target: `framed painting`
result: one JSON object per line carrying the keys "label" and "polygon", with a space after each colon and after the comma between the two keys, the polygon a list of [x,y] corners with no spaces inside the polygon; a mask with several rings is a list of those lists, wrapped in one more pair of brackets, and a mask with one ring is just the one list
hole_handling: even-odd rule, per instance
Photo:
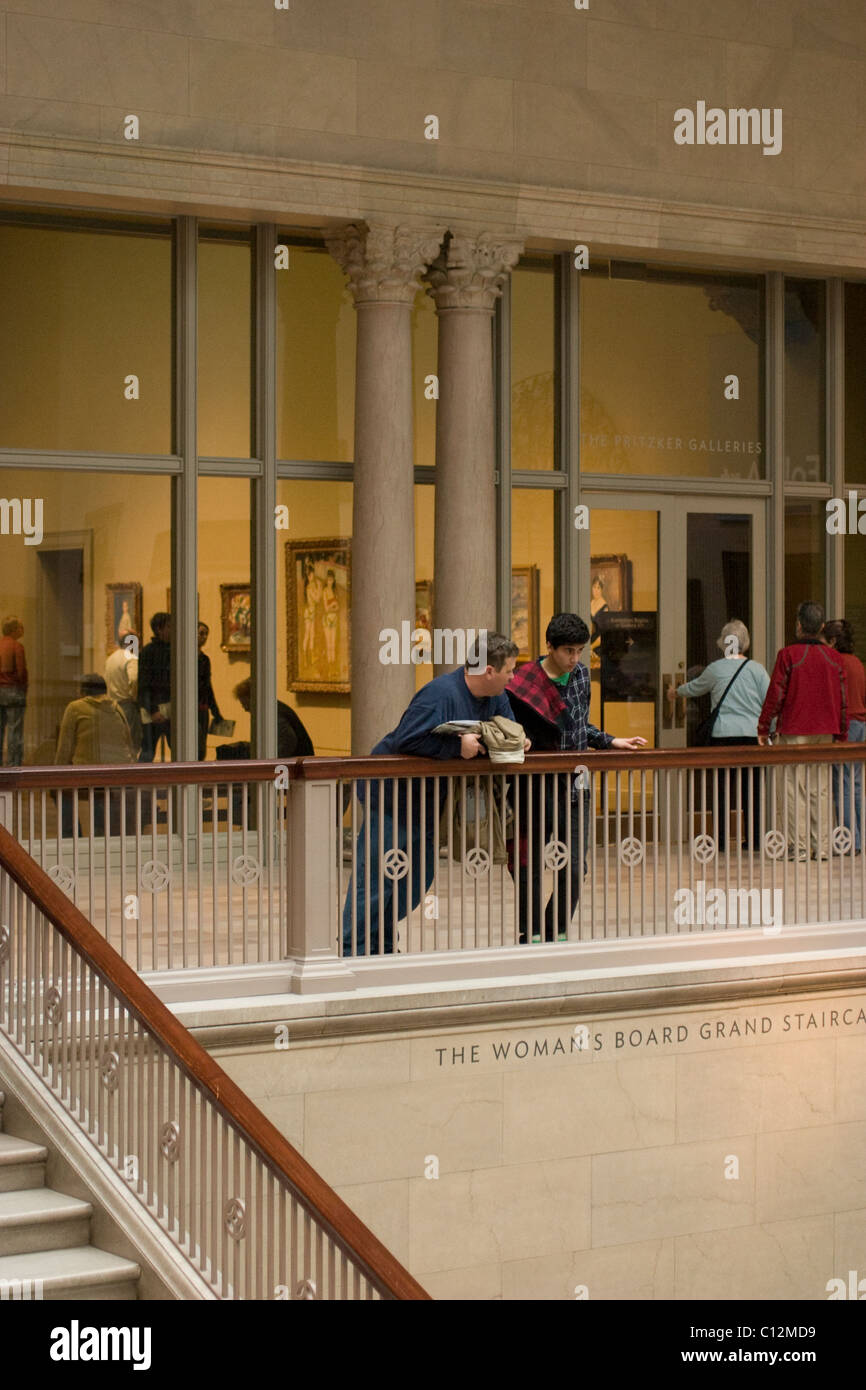
{"label": "framed painting", "polygon": [[231,653],[251,653],[251,587],[249,583],[220,584],[221,604],[221,650]]}
{"label": "framed painting", "polygon": [[106,651],[108,655],[118,648],[127,634],[135,633],[143,645],[142,624],[142,585],[135,582],[106,584]]}
{"label": "framed painting", "polygon": [[349,693],[351,680],[349,630],[351,603],[351,541],[347,537],[286,541],[287,645],[287,682],[289,691],[316,693]]}
{"label": "framed painting", "polygon": [[595,672],[600,671],[601,662],[600,658],[603,633],[606,629],[608,614],[631,611],[632,599],[632,565],[626,554],[605,554],[590,556],[590,669]]}
{"label": "framed painting", "polygon": [[590,561],[591,590],[590,595],[590,614],[594,619],[597,613],[606,609],[612,612],[626,612],[631,610],[632,602],[632,565],[626,554],[591,556]]}
{"label": "framed painting", "polygon": [[519,650],[517,659],[518,664],[535,659],[539,653],[539,573],[537,565],[512,567],[511,596],[511,635]]}
{"label": "framed painting", "polygon": [[416,580],[415,589],[415,632],[424,633],[423,637],[412,639],[421,644],[421,649],[424,654],[424,660],[432,661],[433,627],[432,621],[433,589],[432,580]]}

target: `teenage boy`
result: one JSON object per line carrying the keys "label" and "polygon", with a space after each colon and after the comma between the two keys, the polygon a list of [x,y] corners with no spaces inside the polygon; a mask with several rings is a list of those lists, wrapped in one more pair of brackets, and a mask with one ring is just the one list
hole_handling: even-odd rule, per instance
{"label": "teenage boy", "polygon": [[[515,843],[514,854],[519,861],[518,882],[521,943],[541,934],[543,916],[545,941],[566,934],[579,897],[586,861],[591,813],[591,791],[570,771],[518,777],[520,820],[520,843]],[[516,719],[522,724],[536,751],[636,750],[647,745],[645,738],[616,738],[597,729],[589,720],[590,672],[580,659],[589,638],[588,626],[576,613],[561,613],[552,618],[545,633],[548,654],[522,666],[509,684],[508,695]],[[564,866],[554,872],[554,891],[543,913],[544,850],[550,839],[557,839],[569,846],[569,875],[567,880]],[[540,794],[543,780],[546,794]]]}
{"label": "teenage boy", "polygon": [[[384,926],[383,952],[392,953],[394,925],[408,915],[408,873],[396,881],[396,912],[394,906],[394,880],[383,872],[380,897],[380,857],[397,848],[411,855],[411,909],[417,906],[432,882],[435,869],[434,849],[438,818],[433,777],[400,779],[395,803],[393,785],[384,768],[382,785],[377,778],[358,782],[358,795],[366,818],[358,833],[354,882],[350,882],[343,911],[343,955],[366,954],[368,936],[370,954],[379,952],[379,924]],[[504,693],[514,671],[518,649],[508,636],[489,632],[486,639],[487,666],[480,671],[477,646],[469,652],[465,666],[433,679],[415,694],[396,728],[374,747],[373,754],[403,754],[442,760],[475,758],[485,748],[478,734],[440,735],[432,732],[438,725],[455,720],[489,721],[499,715],[512,719],[512,709]]]}

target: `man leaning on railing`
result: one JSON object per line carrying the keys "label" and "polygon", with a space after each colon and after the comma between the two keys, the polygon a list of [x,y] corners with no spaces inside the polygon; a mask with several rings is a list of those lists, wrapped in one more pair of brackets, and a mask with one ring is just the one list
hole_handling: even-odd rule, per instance
{"label": "man leaning on railing", "polygon": [[[439,818],[435,801],[435,784],[432,777],[423,779],[417,778],[399,780],[396,801],[391,782],[374,778],[358,785],[365,817],[357,841],[354,876],[349,885],[343,912],[343,954],[366,954],[369,924],[369,953],[379,952],[379,922],[383,921],[383,952],[393,952],[393,880],[382,872],[382,856],[394,848],[409,852],[411,871],[397,882],[397,920],[401,920],[421,902],[423,861],[423,892],[432,884],[436,863],[435,846]],[[486,666],[480,670],[478,643],[473,644],[464,667],[433,679],[414,696],[395,730],[385,736],[372,750],[373,754],[404,754],[442,760],[475,758],[484,748],[478,734],[444,735],[432,732],[438,725],[456,720],[489,721],[500,715],[512,720],[512,709],[504,692],[515,670],[518,646],[503,634],[486,633]],[[411,878],[411,910],[407,903],[407,880]],[[422,843],[422,804],[425,830]],[[411,845],[408,837],[411,808]],[[411,785],[411,803],[406,792]]]}

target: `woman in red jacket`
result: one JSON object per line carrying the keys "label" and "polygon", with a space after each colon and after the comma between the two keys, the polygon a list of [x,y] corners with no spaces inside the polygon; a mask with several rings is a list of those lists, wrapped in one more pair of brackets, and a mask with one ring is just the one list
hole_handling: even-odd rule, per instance
{"label": "woman in red jacket", "polygon": [[[836,651],[844,664],[847,687],[849,720],[848,742],[863,743],[866,739],[866,670],[854,651],[853,633],[850,623],[845,619],[828,621],[823,632],[827,641]],[[861,853],[861,796],[863,763],[858,761],[845,764],[834,771],[834,801],[837,817],[854,835],[854,853]]]}

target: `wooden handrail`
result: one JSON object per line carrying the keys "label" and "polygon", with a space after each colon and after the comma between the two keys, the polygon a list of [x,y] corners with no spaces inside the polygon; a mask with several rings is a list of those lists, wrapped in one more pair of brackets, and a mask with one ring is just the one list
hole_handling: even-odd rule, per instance
{"label": "wooden handrail", "polygon": [[648,749],[632,752],[586,750],[578,752],[528,753],[523,764],[492,763],[486,758],[445,760],[397,755],[378,755],[335,757],[315,756],[290,759],[116,765],[20,767],[0,769],[0,790],[58,789],[125,786],[146,788],[272,781],[278,768],[285,769],[289,781],[411,776],[493,774],[520,775],[532,772],[562,772],[583,765],[591,771],[653,770],[750,766],[772,766],[796,763],[859,762],[866,760],[866,744],[840,742],[831,744],[714,747],[710,746],[687,749]]}
{"label": "wooden handrail", "polygon": [[568,772],[584,766],[591,772],[716,768],[866,760],[866,744],[837,743],[832,745],[783,745],[771,747],[743,746],[718,748],[706,747],[679,750],[649,749],[633,752],[587,750],[578,752],[528,753],[522,764],[494,763],[485,758],[447,760],[389,755],[361,758],[299,758],[291,777],[308,781],[356,778],[488,774],[523,775],[534,772]]}
{"label": "wooden handrail", "polygon": [[0,769],[0,789],[27,790],[42,787],[64,789],[112,786],[161,788],[171,786],[205,785],[250,782],[273,782],[277,768],[287,768],[289,780],[296,774],[293,770],[299,759],[148,763],[87,765],[52,765]]}
{"label": "wooden handrail", "polygon": [[119,996],[123,1004],[168,1053],[184,1073],[240,1133],[274,1175],[290,1182],[299,1201],[360,1268],[377,1291],[398,1300],[426,1300],[431,1297],[308,1163],[90,923],[61,890],[0,825],[0,865],[85,962]]}

